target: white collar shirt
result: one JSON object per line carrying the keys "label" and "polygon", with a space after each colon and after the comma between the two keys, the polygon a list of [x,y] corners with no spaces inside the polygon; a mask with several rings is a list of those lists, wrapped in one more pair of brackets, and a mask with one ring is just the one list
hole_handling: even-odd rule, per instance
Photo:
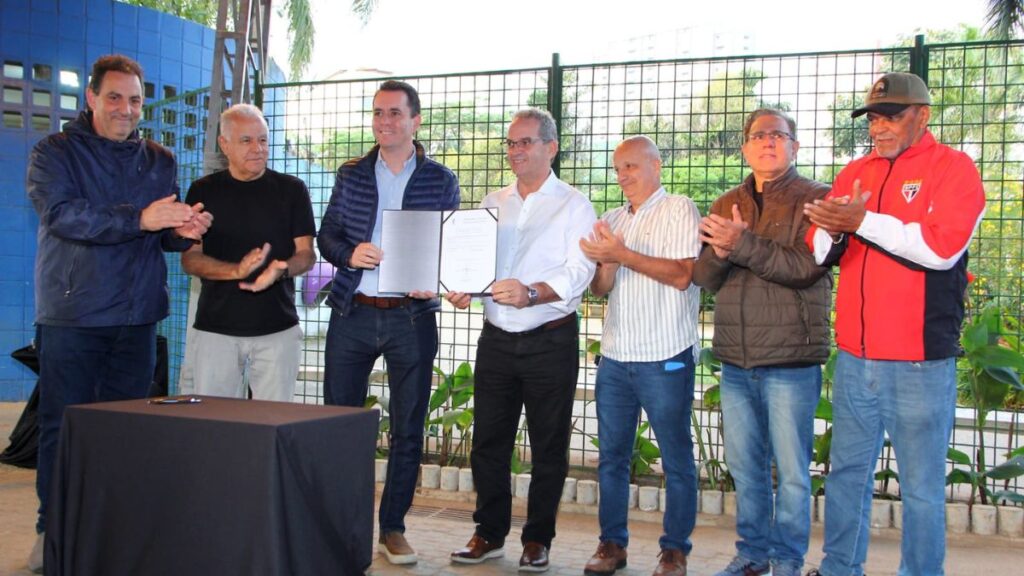
{"label": "white collar shirt", "polygon": [[589,200],[578,191],[556,177],[552,172],[540,188],[523,199],[518,192],[518,182],[490,194],[479,205],[484,208],[498,208],[499,219],[498,230],[497,279],[515,278],[524,284],[547,283],[559,296],[560,300],[519,309],[509,305],[496,304],[491,297],[484,297],[485,316],[488,322],[507,332],[521,332],[530,330],[576,311],[595,271],[595,264],[584,256],[579,246],[580,239],[589,236],[596,221],[595,213]]}

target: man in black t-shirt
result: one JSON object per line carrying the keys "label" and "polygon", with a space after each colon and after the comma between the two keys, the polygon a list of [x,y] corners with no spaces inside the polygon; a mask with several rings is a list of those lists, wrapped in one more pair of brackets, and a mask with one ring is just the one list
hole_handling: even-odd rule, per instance
{"label": "man in black t-shirt", "polygon": [[212,213],[217,214],[217,225],[202,240],[182,255],[183,270],[203,280],[195,318],[191,362],[196,393],[232,397],[246,397],[245,377],[255,399],[291,401],[298,372],[302,337],[294,302],[294,277],[306,272],[314,265],[313,241],[315,226],[308,190],[302,180],[268,169],[268,126],[259,108],[239,103],[221,114],[219,144],[228,160],[228,168],[193,182],[186,199],[189,204],[201,203]]}

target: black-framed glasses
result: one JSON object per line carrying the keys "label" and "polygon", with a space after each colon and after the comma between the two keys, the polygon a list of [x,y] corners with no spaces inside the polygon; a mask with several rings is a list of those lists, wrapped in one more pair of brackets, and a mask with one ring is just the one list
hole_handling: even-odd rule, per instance
{"label": "black-framed glasses", "polygon": [[778,131],[771,131],[767,132],[761,131],[753,132],[748,135],[748,141],[759,142],[769,141],[773,143],[780,141],[792,140],[793,136],[789,133]]}
{"label": "black-framed glasses", "polygon": [[543,142],[543,138],[537,138],[528,137],[517,140],[507,139],[503,142],[508,150],[513,150],[517,148],[526,149],[536,143]]}

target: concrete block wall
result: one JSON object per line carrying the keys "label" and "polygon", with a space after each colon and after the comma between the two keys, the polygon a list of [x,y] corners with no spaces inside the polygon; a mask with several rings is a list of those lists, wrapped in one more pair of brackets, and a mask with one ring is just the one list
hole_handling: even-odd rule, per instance
{"label": "concrete block wall", "polygon": [[33,272],[37,218],[25,194],[24,181],[28,155],[37,140],[57,130],[85,107],[85,90],[92,61],[105,54],[122,53],[138,60],[144,69],[147,103],[208,86],[213,63],[214,30],[164,13],[107,0],[5,0],[0,5],[0,167],[0,311],[0,401],[27,400],[35,383],[35,374],[9,357],[10,352],[29,343],[33,336],[34,296]]}

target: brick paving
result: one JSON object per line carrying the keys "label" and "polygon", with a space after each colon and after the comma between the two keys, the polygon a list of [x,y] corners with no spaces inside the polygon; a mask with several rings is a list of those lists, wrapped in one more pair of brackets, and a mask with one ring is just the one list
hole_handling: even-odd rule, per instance
{"label": "brick paving", "polygon": [[[471,494],[423,489],[417,496],[413,509],[407,517],[407,538],[419,554],[419,562],[407,567],[392,566],[377,553],[368,574],[383,576],[441,575],[450,576],[480,576],[517,573],[518,558],[522,550],[519,538],[525,508],[518,498],[514,513],[513,529],[507,540],[505,557],[474,566],[452,565],[447,558],[451,550],[461,547],[470,538],[473,528]],[[0,576],[20,576],[29,574],[24,563],[34,541],[35,511],[37,504],[34,488],[35,471],[0,465]],[[946,570],[949,575],[977,575],[1019,574],[1024,563],[1024,539],[966,534],[949,536]],[[558,534],[552,546],[550,575],[579,575],[586,561],[596,548],[598,531],[596,507],[569,504],[559,516]],[[700,514],[693,538],[694,548],[689,558],[689,575],[709,576],[728,563],[733,554],[734,528],[732,516]],[[660,514],[635,510],[631,517],[631,544],[629,548],[629,566],[616,574],[635,576],[650,574],[657,562]],[[872,576],[894,575],[897,569],[900,532],[893,529],[874,529],[866,572]],[[0,403],[0,445],[5,446],[8,435],[24,405],[20,403]],[[821,524],[814,524],[807,567],[815,567],[821,558]]]}

